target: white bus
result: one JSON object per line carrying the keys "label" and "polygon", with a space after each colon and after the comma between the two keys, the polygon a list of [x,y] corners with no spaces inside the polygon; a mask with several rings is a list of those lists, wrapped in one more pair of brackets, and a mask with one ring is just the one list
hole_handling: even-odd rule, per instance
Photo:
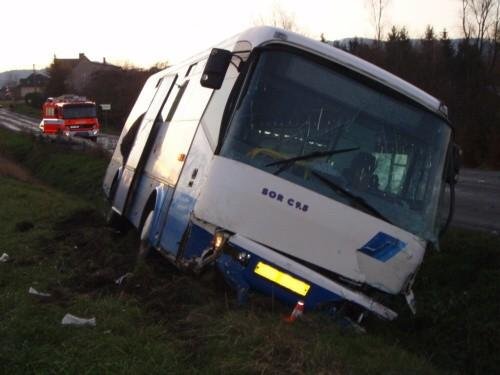
{"label": "white bus", "polygon": [[375,295],[403,294],[413,309],[414,302],[411,286],[429,244],[436,245],[452,214],[453,188],[457,167],[453,130],[447,118],[447,109],[441,102],[408,83],[373,65],[329,45],[283,30],[267,27],[257,27],[246,31],[195,57],[153,75],[147,80],[126,122],[106,174],[103,187],[112,204],[111,219],[125,219],[138,229],[141,235],[141,254],[150,248],[157,250],[178,267],[198,271],[215,266],[235,290],[240,301],[245,301],[249,290],[258,290],[291,305],[301,301],[310,309],[350,302],[385,319],[394,319],[398,313],[376,301]]}

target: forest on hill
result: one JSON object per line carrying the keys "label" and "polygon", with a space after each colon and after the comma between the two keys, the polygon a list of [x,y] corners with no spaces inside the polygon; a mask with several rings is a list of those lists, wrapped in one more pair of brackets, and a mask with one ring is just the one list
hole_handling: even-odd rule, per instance
{"label": "forest on hill", "polygon": [[354,38],[338,46],[393,73],[429,93],[442,101],[448,106],[450,119],[456,131],[456,139],[463,151],[463,161],[466,166],[496,168],[500,167],[500,65],[498,59],[498,41],[494,42],[490,40],[480,41],[475,38],[466,38],[451,41],[445,31],[437,35],[432,27],[428,26],[422,39],[410,39],[405,27],[398,28],[393,26],[386,40],[379,42]]}

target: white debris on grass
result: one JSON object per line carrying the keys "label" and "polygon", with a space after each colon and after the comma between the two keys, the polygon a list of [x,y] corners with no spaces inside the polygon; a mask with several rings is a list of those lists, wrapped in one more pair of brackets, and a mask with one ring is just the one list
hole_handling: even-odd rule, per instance
{"label": "white debris on grass", "polygon": [[96,325],[96,318],[94,317],[87,319],[78,317],[71,314],[67,313],[63,318],[61,322],[62,325],[84,326],[90,326],[95,327]]}
{"label": "white debris on grass", "polygon": [[30,287],[28,291],[29,294],[35,295],[41,297],[51,297],[51,294],[49,293],[40,292],[35,289],[36,288]]}
{"label": "white debris on grass", "polygon": [[0,255],[0,263],[6,263],[9,259],[9,255],[7,253],[3,253],[1,257]]}
{"label": "white debris on grass", "polygon": [[130,277],[133,276],[133,273],[129,273],[131,272],[127,273],[121,276],[117,279],[115,280],[115,284],[117,285],[121,285],[125,279]]}

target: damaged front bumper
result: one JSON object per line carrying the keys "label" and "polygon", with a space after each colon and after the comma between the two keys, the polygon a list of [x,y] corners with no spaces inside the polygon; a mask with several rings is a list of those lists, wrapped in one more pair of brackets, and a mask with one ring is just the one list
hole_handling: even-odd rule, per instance
{"label": "damaged front bumper", "polygon": [[291,305],[295,305],[299,300],[304,302],[307,309],[315,309],[325,305],[346,300],[358,305],[382,318],[389,320],[395,319],[398,315],[397,313],[362,293],[330,279],[299,263],[279,253],[240,235],[237,234],[229,237],[220,255],[216,260],[217,267],[223,275],[228,284],[236,290],[239,302],[244,304],[249,290],[253,289],[274,297]]}

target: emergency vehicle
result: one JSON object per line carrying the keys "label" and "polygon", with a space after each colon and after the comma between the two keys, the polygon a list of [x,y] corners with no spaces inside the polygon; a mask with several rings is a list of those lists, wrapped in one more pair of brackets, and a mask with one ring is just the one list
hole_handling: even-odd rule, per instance
{"label": "emergency vehicle", "polygon": [[73,95],[65,95],[54,98],[48,98],[42,107],[43,117],[39,127],[44,134],[55,134],[67,136],[75,136],[84,137],[96,141],[100,126],[97,116],[97,111],[95,102],[91,101],[84,97]]}
{"label": "emergency vehicle", "polygon": [[253,289],[292,305],[300,303],[308,309],[340,306],[347,303],[386,319],[394,319],[398,313],[381,302],[391,295],[403,295],[414,312],[413,281],[428,248],[436,247],[452,216],[455,177],[458,172],[457,148],[445,104],[390,73],[334,47],[288,31],[267,27],[258,27],[246,31],[203,53],[151,76],[145,84],[126,122],[104,179],[104,190],[111,202],[110,222],[125,219],[140,230],[141,256],[153,248],[181,269],[199,271],[211,267],[218,269],[243,303]]}

